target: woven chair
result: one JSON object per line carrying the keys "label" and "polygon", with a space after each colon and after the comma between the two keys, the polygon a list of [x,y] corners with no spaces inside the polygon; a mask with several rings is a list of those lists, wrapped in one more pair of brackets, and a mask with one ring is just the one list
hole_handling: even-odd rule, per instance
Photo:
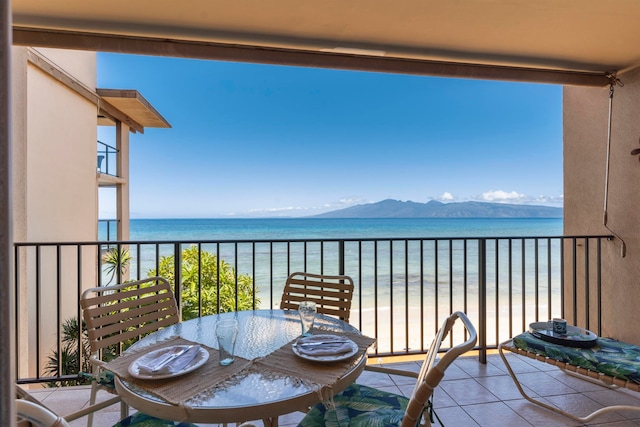
{"label": "woven chair", "polygon": [[311,301],[316,303],[318,313],[334,316],[348,322],[349,320],[351,303],[354,290],[354,283],[350,276],[340,275],[335,276],[314,274],[303,272],[295,272],[288,277],[285,284],[281,301],[280,308],[285,309],[297,310],[301,301]]}
{"label": "woven chair", "polygon": [[[93,368],[90,406],[95,403],[98,390],[105,390],[115,395],[115,389],[112,384],[113,374],[102,368],[106,363],[104,359],[109,353],[113,356],[118,353],[122,342],[143,336],[179,322],[179,311],[170,284],[162,277],[152,277],[141,280],[110,286],[87,289],[81,296],[81,304],[89,338],[91,353],[90,362]],[[121,418],[128,416],[128,407],[121,401]],[[92,412],[88,419],[88,426],[91,427],[93,422]]]}
{"label": "woven chair", "polygon": [[[312,408],[302,420],[298,427],[318,427],[327,425],[342,426],[352,425],[377,427],[388,426],[415,427],[420,424],[431,426],[430,418],[423,415],[430,404],[430,398],[443,377],[446,369],[458,356],[472,349],[476,342],[477,336],[475,329],[465,314],[461,312],[455,312],[445,320],[433,341],[424,361],[419,374],[380,367],[380,372],[417,377],[417,382],[410,400],[403,396],[361,385],[353,384],[333,398],[333,405],[318,404]],[[467,332],[468,340],[449,349],[436,364],[436,359],[442,343],[458,319],[462,321]]]}

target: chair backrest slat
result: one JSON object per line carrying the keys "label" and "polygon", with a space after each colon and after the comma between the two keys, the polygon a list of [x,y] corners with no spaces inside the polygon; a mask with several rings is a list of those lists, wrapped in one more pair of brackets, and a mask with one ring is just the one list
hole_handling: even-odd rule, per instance
{"label": "chair backrest slat", "polygon": [[321,275],[303,272],[294,272],[287,278],[283,292],[280,307],[282,309],[288,309],[297,310],[301,301],[312,301],[316,303],[318,313],[335,316],[345,321],[349,321],[351,304],[354,290],[354,284],[351,277],[343,275]]}
{"label": "chair backrest slat", "polygon": [[174,302],[164,294],[161,298],[150,297],[144,299],[144,301],[134,308],[130,308],[131,306],[130,301],[115,303],[111,306],[105,306],[99,307],[93,313],[94,326],[99,327],[112,322],[119,317],[121,320],[128,316],[133,317],[141,316],[145,314],[162,310],[167,310],[167,314],[178,314]]}
{"label": "chair backrest slat", "polygon": [[[116,285],[98,288],[106,291],[101,293],[97,293],[92,297],[88,294],[85,299],[85,305],[98,307],[105,306],[105,309],[111,308],[114,303],[121,300],[138,299],[142,296],[145,298],[154,298],[159,299],[166,298],[165,292],[167,288],[163,285],[156,288],[151,288],[145,283],[150,283],[146,278],[141,281],[125,283],[123,287]],[[133,286],[133,283],[140,283],[145,286]],[[115,289],[119,287],[121,289]],[[171,290],[169,286],[168,290]]]}
{"label": "chair backrest slat", "polygon": [[136,329],[128,331],[122,331],[116,335],[106,336],[99,340],[96,349],[92,345],[91,351],[97,351],[108,346],[117,344],[121,342],[159,330],[161,328],[175,324],[176,322],[169,319],[164,319],[152,324],[148,324]]}
{"label": "chair backrest slat", "polygon": [[142,280],[110,286],[87,289],[81,296],[81,304],[89,338],[92,352],[96,352],[109,346],[152,332],[179,322],[179,311],[170,285],[163,277],[151,277]]}

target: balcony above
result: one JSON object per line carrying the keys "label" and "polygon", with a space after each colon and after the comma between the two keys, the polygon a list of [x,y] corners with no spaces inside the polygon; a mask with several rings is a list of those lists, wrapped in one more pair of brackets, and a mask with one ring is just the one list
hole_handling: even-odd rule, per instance
{"label": "balcony above", "polygon": [[125,184],[126,180],[116,176],[111,175],[98,171],[98,183],[100,187],[108,187],[115,186],[121,184]]}
{"label": "balcony above", "polygon": [[102,89],[96,89],[97,94],[101,97],[101,111],[98,117],[98,125],[109,126],[114,126],[117,120],[127,124],[133,130],[144,134],[144,127],[163,128],[171,128],[171,124],[136,90]]}
{"label": "balcony above", "polygon": [[126,179],[119,176],[118,170],[118,159],[119,151],[114,147],[100,141],[97,141],[97,174],[99,186],[113,186],[126,183]]}

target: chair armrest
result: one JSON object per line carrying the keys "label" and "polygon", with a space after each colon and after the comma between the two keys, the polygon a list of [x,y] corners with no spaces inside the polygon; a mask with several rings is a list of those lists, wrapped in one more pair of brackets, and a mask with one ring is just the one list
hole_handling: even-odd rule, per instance
{"label": "chair armrest", "polygon": [[103,368],[107,363],[99,358],[97,354],[92,354],[89,359],[89,363],[95,368]]}

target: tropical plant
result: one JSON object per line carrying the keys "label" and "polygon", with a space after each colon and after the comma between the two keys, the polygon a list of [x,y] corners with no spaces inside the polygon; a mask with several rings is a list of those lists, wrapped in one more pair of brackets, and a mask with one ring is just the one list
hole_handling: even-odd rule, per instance
{"label": "tropical plant", "polygon": [[[259,300],[256,295],[258,290],[253,288],[253,281],[250,275],[242,274],[236,275],[235,269],[228,263],[210,252],[203,250],[194,245],[182,250],[182,291],[181,295],[182,305],[182,316],[184,320],[206,315],[235,311],[253,309],[255,296],[255,305],[259,305]],[[172,255],[160,258],[158,272],[154,269],[148,272],[149,277],[158,275],[163,277],[175,285],[175,259]]]}
{"label": "tropical plant", "polygon": [[102,259],[103,265],[105,266],[104,270],[107,275],[109,275],[108,283],[111,283],[116,277],[116,275],[119,271],[121,278],[126,272],[129,264],[131,260],[131,256],[128,250],[115,247],[109,249],[103,254]]}
{"label": "tropical plant", "polygon": [[[91,351],[87,332],[86,323],[82,320],[82,333],[80,333],[79,325],[76,317],[72,317],[65,320],[62,325],[62,331],[60,351],[54,349],[48,357],[44,370],[46,375],[54,376],[75,375],[81,372],[91,372],[91,366],[89,362]],[[77,385],[90,383],[90,379],[80,378],[79,379],[62,381],[55,383],[48,383],[48,387]]]}

